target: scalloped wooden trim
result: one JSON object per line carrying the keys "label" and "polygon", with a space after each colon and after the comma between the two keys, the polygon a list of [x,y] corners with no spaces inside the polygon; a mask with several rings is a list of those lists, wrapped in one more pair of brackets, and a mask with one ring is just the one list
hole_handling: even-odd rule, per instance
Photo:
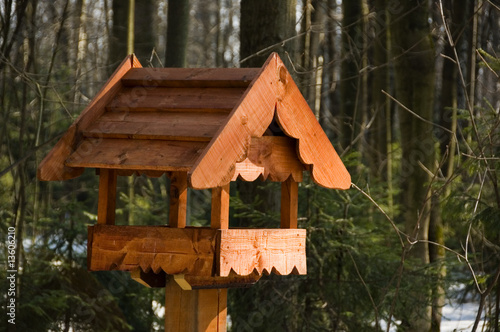
{"label": "scalloped wooden trim", "polygon": [[298,158],[296,152],[296,141],[288,137],[278,136],[264,136],[256,138],[252,138],[250,146],[247,153],[247,158],[241,162],[235,164],[235,170],[232,179],[234,181],[239,178],[245,181],[253,181],[259,178],[262,180],[268,180],[278,182],[284,182],[291,176],[295,182],[301,182],[303,178],[303,172],[305,169],[301,162]]}
{"label": "scalloped wooden trim", "polygon": [[164,226],[129,226],[107,225],[95,225],[88,228],[89,235],[88,252],[89,257],[88,266],[89,271],[114,270],[130,271],[140,268],[146,273],[152,271],[157,274],[163,271],[169,274],[190,274],[204,276],[211,276],[213,269],[217,231],[212,229],[202,228],[171,228]]}
{"label": "scalloped wooden trim", "polygon": [[278,57],[276,73],[278,77],[277,82],[277,92],[278,98],[276,115],[278,122],[285,134],[298,140],[298,145],[297,149],[299,157],[304,164],[311,165],[311,173],[313,181],[323,187],[335,189],[349,189],[351,185],[351,177],[313,113],[287,70]]}
{"label": "scalloped wooden trim", "polygon": [[145,273],[152,272],[157,274],[163,271],[168,274],[184,274],[192,276],[207,277],[215,276],[226,277],[233,272],[240,276],[247,276],[254,273],[259,275],[273,273],[280,275],[295,274],[307,274],[305,244],[307,231],[303,229],[245,229],[173,228],[162,226],[135,226],[95,225],[88,228],[88,267],[90,271],[109,270],[133,271],[139,268]]}
{"label": "scalloped wooden trim", "polygon": [[188,174],[190,186],[196,189],[202,189],[220,187],[230,182],[235,170],[235,164],[244,160],[252,137],[261,137],[272,121],[274,115],[276,96],[272,87],[275,79],[276,55],[269,57],[259,73],[228,117],[225,124],[220,128],[204,152],[198,159]]}
{"label": "scalloped wooden trim", "polygon": [[217,258],[218,276],[228,276],[232,271],[238,275],[249,275],[255,272],[260,275],[274,273],[279,275],[298,274],[307,274],[306,257],[306,230],[302,229],[231,229],[227,230],[220,230],[220,251]]}

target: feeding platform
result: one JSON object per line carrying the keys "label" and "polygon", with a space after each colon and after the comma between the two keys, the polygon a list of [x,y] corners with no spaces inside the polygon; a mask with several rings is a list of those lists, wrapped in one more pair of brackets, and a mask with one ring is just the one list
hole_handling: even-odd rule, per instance
{"label": "feeding platform", "polygon": [[[133,278],[148,286],[167,288],[166,331],[225,331],[226,288],[255,283],[262,274],[306,274],[305,230],[297,228],[298,183],[302,181],[303,171],[308,171],[315,183],[326,188],[345,189],[350,188],[350,176],[283,63],[276,54],[272,54],[261,68],[142,68],[133,54],[126,58],[94,99],[75,121],[38,167],[39,180],[53,181],[70,179],[81,175],[85,168],[95,168],[99,176],[99,199],[97,225],[90,226],[88,232],[88,269],[92,271],[105,270],[130,271]],[[114,224],[117,176],[129,176],[135,174],[157,177],[166,174],[171,181],[168,225],[146,226],[119,226]],[[281,216],[280,229],[229,229],[229,183],[238,179],[251,182],[257,179],[281,182]],[[211,228],[186,227],[187,188],[212,189]]]}

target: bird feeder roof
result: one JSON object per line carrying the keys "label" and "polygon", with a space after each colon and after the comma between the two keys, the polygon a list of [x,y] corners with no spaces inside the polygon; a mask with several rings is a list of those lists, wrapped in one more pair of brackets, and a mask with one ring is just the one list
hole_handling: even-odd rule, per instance
{"label": "bird feeder roof", "polygon": [[85,168],[101,168],[116,169],[126,174],[134,172],[157,175],[166,172],[187,172],[189,185],[198,189],[219,187],[239,177],[249,181],[259,177],[282,182],[290,176],[299,181],[303,170],[309,170],[312,178],[317,184],[327,188],[346,189],[350,187],[350,176],[279,56],[273,53],[261,68],[143,68],[134,55],[127,57],[93,100],[69,128],[39,166],[38,175],[40,180],[65,180],[79,176]]}

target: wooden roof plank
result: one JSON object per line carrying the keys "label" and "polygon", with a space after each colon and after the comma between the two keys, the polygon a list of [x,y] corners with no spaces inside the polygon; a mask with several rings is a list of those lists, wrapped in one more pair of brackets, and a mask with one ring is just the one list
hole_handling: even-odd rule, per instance
{"label": "wooden roof plank", "polygon": [[235,164],[244,160],[252,137],[261,137],[272,121],[275,109],[276,95],[271,87],[275,77],[276,55],[267,59],[259,74],[242,97],[239,103],[230,114],[226,122],[218,131],[203,154],[199,158],[188,175],[191,187],[198,189],[220,187],[231,181],[235,170]]}
{"label": "wooden roof plank", "polygon": [[316,118],[283,63],[278,58],[278,65],[279,81],[277,88],[278,92],[277,117],[280,126],[287,135],[298,140],[298,153],[299,157],[304,164],[312,166],[311,173],[313,179],[317,184],[327,188],[338,189],[349,189],[351,185],[351,177]]}
{"label": "wooden roof plank", "polygon": [[83,169],[72,169],[65,165],[65,161],[74,150],[78,142],[77,137],[80,131],[83,130],[98,118],[104,111],[105,104],[111,100],[121,87],[121,79],[130,68],[137,67],[141,67],[141,65],[134,55],[129,55],[120,65],[96,96],[91,103],[87,106],[54,147],[46,156],[39,165],[37,172],[38,178],[43,181],[60,181],[74,178],[82,174]]}
{"label": "wooden roof plank", "polygon": [[239,87],[243,88],[247,87],[256,76],[261,68],[141,68],[132,70],[125,75],[122,81],[125,86],[139,86],[162,87],[197,87],[230,88]]}
{"label": "wooden roof plank", "polygon": [[221,112],[212,112],[208,113],[198,112],[192,112],[176,113],[155,111],[157,112],[107,112],[92,125],[82,134],[86,137],[119,138],[140,139],[186,140],[195,141],[210,141],[221,125],[227,117],[229,113]]}
{"label": "wooden roof plank", "polygon": [[214,110],[218,111],[223,110],[231,111],[238,102],[245,91],[244,88],[165,88],[162,87],[155,88],[133,87],[135,88],[126,87],[121,90],[115,98],[111,101],[107,107],[108,110],[120,111],[151,111],[160,110],[169,111],[203,110],[207,111]]}
{"label": "wooden roof plank", "polygon": [[106,168],[136,170],[173,171],[186,171],[190,169],[207,145],[207,142],[186,142],[176,141],[142,140],[108,139],[96,138],[85,138],[82,142],[66,162],[67,166],[74,167],[99,168]]}

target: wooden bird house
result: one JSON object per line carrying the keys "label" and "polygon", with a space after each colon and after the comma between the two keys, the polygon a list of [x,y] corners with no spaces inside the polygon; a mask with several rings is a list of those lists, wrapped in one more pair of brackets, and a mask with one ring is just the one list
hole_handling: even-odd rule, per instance
{"label": "wooden bird house", "polygon": [[[314,182],[326,188],[345,189],[350,188],[350,176],[280,58],[273,53],[261,68],[203,69],[143,68],[133,55],[126,58],[90,104],[75,121],[38,167],[39,180],[66,180],[79,176],[85,168],[96,168],[99,175],[99,199],[97,224],[88,228],[88,269],[92,271],[105,270],[130,271],[133,278],[146,285],[166,287],[166,331],[225,331],[226,288],[255,283],[263,273],[290,274],[306,274],[305,230],[297,228],[298,183],[302,181],[303,171],[309,171]],[[143,174],[154,177],[165,174],[171,179],[169,225],[145,226],[114,226],[117,176],[129,176],[133,174]],[[229,183],[238,179],[253,181],[258,179],[282,182],[281,199],[281,227],[273,229],[229,229]],[[187,187],[198,189],[212,189],[211,228],[186,227]]]}

